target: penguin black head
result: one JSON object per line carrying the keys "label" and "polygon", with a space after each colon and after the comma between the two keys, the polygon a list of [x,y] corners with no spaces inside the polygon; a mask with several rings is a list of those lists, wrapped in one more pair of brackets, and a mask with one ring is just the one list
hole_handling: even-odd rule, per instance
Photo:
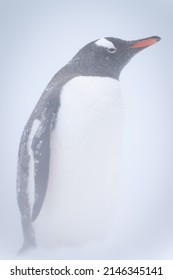
{"label": "penguin black head", "polygon": [[111,37],[107,37],[96,40],[90,43],[83,47],[69,63],[72,67],[72,69],[75,74],[89,76],[94,76],[109,77],[114,78],[118,80],[121,72],[124,67],[130,60],[130,59],[140,51],[158,42],[161,38],[157,36],[151,37],[133,41],[127,41]]}

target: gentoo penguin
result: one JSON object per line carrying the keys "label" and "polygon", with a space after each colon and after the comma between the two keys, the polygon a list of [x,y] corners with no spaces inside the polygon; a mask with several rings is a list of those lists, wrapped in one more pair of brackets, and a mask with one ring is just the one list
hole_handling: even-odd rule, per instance
{"label": "gentoo penguin", "polygon": [[110,37],[101,38],[86,45],[54,76],[43,93],[25,127],[21,139],[18,156],[17,193],[17,198],[20,211],[24,238],[24,242],[21,251],[25,251],[28,247],[43,246],[49,248],[59,246],[76,246],[104,240],[108,233],[111,226],[114,209],[116,202],[114,193],[120,168],[124,113],[122,96],[119,81],[121,71],[134,55],[147,47],[152,45],[161,39],[156,36],[133,41],[127,41]]}

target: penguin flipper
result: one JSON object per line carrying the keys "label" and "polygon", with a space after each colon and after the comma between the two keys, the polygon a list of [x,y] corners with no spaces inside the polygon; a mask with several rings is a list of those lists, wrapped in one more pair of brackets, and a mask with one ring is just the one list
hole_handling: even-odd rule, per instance
{"label": "penguin flipper", "polygon": [[[51,133],[54,127],[59,106],[60,106],[59,100],[59,96],[54,95],[49,92],[46,93],[49,94],[49,98],[44,97],[44,95],[41,97],[35,109],[27,123],[23,132],[19,148],[18,159],[17,182],[17,199],[21,215],[21,220],[24,238],[24,242],[19,254],[25,252],[29,248],[33,248],[36,246],[35,235],[32,223],[38,216],[42,207],[46,193],[49,174],[50,146],[50,141]],[[31,163],[32,161],[33,168],[32,172],[33,172],[34,179],[31,186],[29,181],[31,168]],[[34,196],[32,203],[31,204],[30,193],[29,187],[33,188]]]}
{"label": "penguin flipper", "polygon": [[43,204],[45,197],[47,189],[48,181],[49,177],[49,173],[50,151],[50,143],[51,133],[53,129],[55,123],[56,117],[56,110],[53,110],[53,108],[45,108],[40,121],[40,124],[36,133],[33,139],[31,147],[33,152],[34,160],[34,170],[35,192],[35,198],[32,213],[32,222],[36,219],[39,214]]}

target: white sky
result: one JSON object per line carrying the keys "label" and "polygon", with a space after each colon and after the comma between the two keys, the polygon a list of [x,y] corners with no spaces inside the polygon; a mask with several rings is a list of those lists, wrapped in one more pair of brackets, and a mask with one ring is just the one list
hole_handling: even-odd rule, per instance
{"label": "white sky", "polygon": [[[172,33],[173,19],[173,5],[171,0],[160,1],[154,0],[141,1],[137,0],[113,0],[101,1],[95,0],[80,1],[32,0],[28,1],[18,0],[0,0],[0,36],[1,40],[0,49],[1,73],[0,120],[1,137],[0,142],[1,155],[0,160],[1,173],[0,180],[0,219],[1,223],[0,244],[1,258],[7,258],[13,255],[20,246],[22,237],[19,212],[17,206],[15,194],[17,153],[21,134],[24,126],[42,92],[54,74],[74,56],[77,51],[87,43],[98,38],[109,36],[130,40],[143,38],[156,35],[162,38],[160,42],[137,55],[122,72],[121,81],[126,107],[126,124],[124,146],[124,161],[121,185],[121,198],[119,202],[116,227],[115,250],[110,257],[115,258],[173,258],[173,224],[172,220],[173,212],[173,147],[173,115],[172,111],[173,93],[172,65],[173,61],[173,37]],[[82,250],[78,257],[85,257]],[[71,252],[61,253],[71,256]]]}

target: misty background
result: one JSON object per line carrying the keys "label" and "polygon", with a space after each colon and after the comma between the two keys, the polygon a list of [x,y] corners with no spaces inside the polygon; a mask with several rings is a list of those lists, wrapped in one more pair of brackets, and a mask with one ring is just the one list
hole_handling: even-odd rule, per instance
{"label": "misty background", "polygon": [[16,200],[16,175],[18,147],[23,129],[40,96],[53,75],[73,57],[79,49],[89,42],[105,36],[115,37],[127,40],[134,40],[156,35],[162,37],[161,41],[136,55],[124,69],[120,78],[126,110],[126,116],[122,174],[119,189],[119,197],[116,202],[117,206],[113,237],[110,242],[112,248],[108,253],[105,249],[107,245],[103,243],[103,249],[98,245],[94,248],[64,248],[51,252],[40,251],[33,253],[32,258],[69,258],[83,259],[87,258],[116,259],[173,259],[173,125],[173,74],[172,70],[173,58],[173,35],[172,31],[173,21],[173,5],[171,0],[160,1],[154,0],[139,1],[135,0],[109,0],[105,1],[93,0],[82,1],[34,0],[27,1],[19,0],[0,0],[0,70],[1,86],[0,101],[0,206],[0,259],[15,258],[23,240],[19,212]]}

